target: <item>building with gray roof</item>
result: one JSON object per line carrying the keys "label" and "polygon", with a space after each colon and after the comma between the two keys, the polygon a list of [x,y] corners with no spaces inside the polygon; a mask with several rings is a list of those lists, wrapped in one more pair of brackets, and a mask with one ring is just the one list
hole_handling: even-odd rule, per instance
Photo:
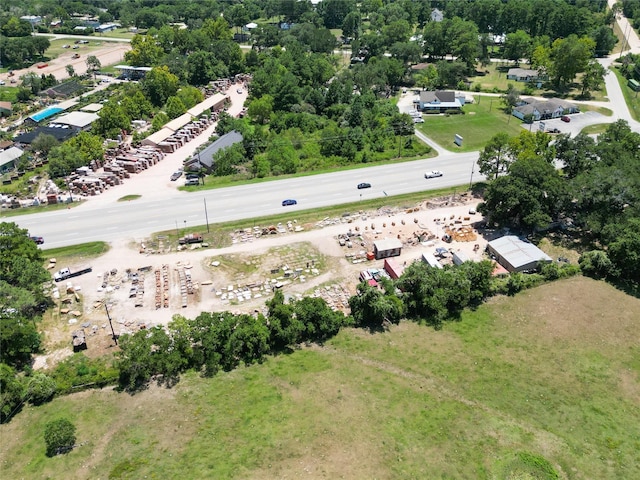
{"label": "building with gray roof", "polygon": [[558,118],[565,114],[579,113],[579,107],[572,103],[561,99],[555,98],[540,100],[533,98],[522,98],[522,104],[512,109],[512,114],[523,121],[527,115],[531,115],[534,121],[551,119],[552,118]]}
{"label": "building with gray roof", "polygon": [[212,171],[214,167],[214,157],[216,153],[235,144],[243,141],[243,137],[239,132],[234,130],[226,134],[219,138],[203,150],[197,153],[189,160],[185,164],[185,168],[195,170],[203,169],[208,172]]}
{"label": "building with gray roof", "polygon": [[540,263],[548,263],[553,260],[536,246],[531,243],[522,240],[515,235],[501,237],[488,243],[487,248],[490,254],[495,256],[496,261],[510,272],[521,272],[537,269]]}
{"label": "building with gray roof", "polygon": [[1,152],[0,153],[0,173],[5,172],[14,168],[15,168],[17,159],[18,159],[24,154],[23,150],[17,147],[13,146]]}

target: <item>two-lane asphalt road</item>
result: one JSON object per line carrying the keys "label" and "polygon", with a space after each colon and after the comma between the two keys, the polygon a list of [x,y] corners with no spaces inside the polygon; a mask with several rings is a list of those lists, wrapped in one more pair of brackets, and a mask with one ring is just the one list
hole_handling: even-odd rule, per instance
{"label": "two-lane asphalt road", "polygon": [[[471,153],[442,155],[436,158],[367,168],[237,186],[194,193],[175,192],[162,199],[147,200],[142,199],[99,206],[92,205],[90,200],[81,206],[65,210],[15,217],[10,219],[29,231],[45,238],[45,247],[52,248],[98,240],[111,241],[124,238],[141,239],[153,232],[194,226],[215,223],[274,214],[286,211],[290,212],[381,197],[453,186],[469,184],[473,168],[475,181],[482,179],[475,164],[479,153]],[[425,179],[424,172],[428,170],[442,170],[444,177]],[[297,199],[298,205],[283,207],[281,202],[288,198]],[[361,182],[371,183],[373,188],[358,190],[356,185]]]}

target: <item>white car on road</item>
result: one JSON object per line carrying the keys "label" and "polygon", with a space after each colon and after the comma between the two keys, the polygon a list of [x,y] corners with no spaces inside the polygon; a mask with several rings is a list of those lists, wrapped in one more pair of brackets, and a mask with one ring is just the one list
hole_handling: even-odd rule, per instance
{"label": "white car on road", "polygon": [[434,171],[429,171],[424,174],[424,177],[428,179],[432,178],[441,177],[443,176],[443,172],[442,172],[438,170],[432,170]]}

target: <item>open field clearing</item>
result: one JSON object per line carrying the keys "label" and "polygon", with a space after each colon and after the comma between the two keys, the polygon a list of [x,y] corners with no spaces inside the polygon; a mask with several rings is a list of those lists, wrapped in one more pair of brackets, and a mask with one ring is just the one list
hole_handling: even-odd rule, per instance
{"label": "open field clearing", "polygon": [[[579,277],[529,290],[513,298],[502,297],[438,331],[406,322],[386,333],[373,335],[360,330],[345,330],[323,347],[313,346],[208,379],[188,374],[172,389],[153,387],[136,395],[119,394],[109,389],[85,392],[59,398],[39,408],[27,407],[11,422],[0,427],[3,440],[0,461],[2,478],[255,478],[461,478],[519,479],[556,478],[587,479],[639,478],[640,421],[639,302],[603,283]],[[68,416],[78,426],[78,445],[70,454],[50,459],[44,456],[43,424],[57,416]]]}
{"label": "open field clearing", "polygon": [[[507,114],[503,110],[503,104],[500,98],[478,95],[474,95],[474,103],[463,106],[464,114],[455,114],[446,116],[438,115],[423,115],[425,122],[416,125],[416,129],[422,132],[438,144],[452,151],[459,151],[463,152],[481,150],[486,144],[497,132],[502,131],[512,136],[518,135],[522,129],[520,120]],[[454,134],[459,134],[463,136],[463,147],[457,147],[454,143]]]}

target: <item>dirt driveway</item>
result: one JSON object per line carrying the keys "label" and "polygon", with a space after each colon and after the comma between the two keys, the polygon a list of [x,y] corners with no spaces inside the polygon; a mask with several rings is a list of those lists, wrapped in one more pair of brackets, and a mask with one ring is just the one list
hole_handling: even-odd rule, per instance
{"label": "dirt driveway", "polygon": [[[9,85],[11,78],[15,78],[19,82],[20,77],[29,72],[48,75],[52,73],[57,80],[63,80],[69,77],[66,69],[66,65],[73,65],[76,74],[81,75],[87,72],[86,58],[92,55],[96,56],[103,66],[118,64],[124,61],[124,54],[131,49],[130,44],[118,42],[105,42],[105,46],[97,49],[89,48],[82,44],[77,50],[70,49],[56,58],[47,62],[48,66],[43,68],[39,68],[35,65],[28,68],[14,71],[14,77],[9,77],[7,72],[0,74],[0,79],[5,81]],[[81,56],[76,59],[72,58],[75,53]]]}

